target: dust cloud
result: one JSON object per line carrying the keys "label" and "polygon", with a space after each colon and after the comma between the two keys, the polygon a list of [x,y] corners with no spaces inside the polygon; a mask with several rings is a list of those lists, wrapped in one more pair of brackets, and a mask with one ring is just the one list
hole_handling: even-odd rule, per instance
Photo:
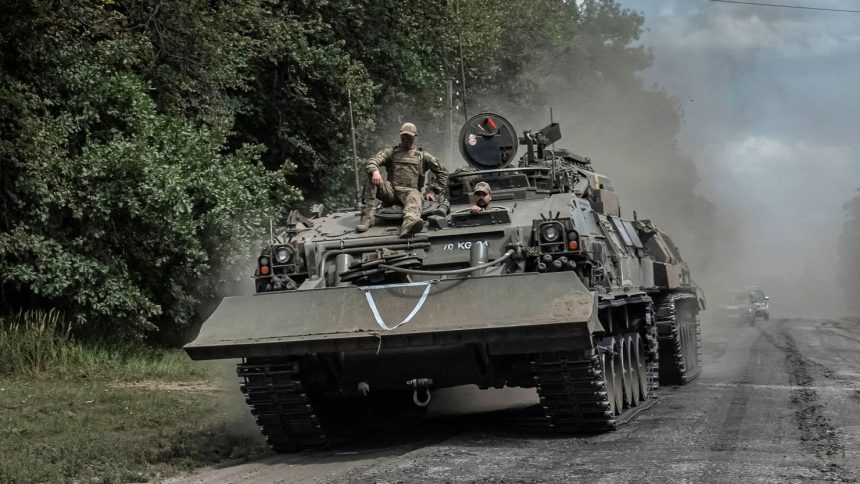
{"label": "dust cloud", "polygon": [[[623,216],[649,218],[673,238],[711,303],[723,292],[757,284],[771,297],[772,316],[787,318],[836,318],[850,315],[848,303],[860,293],[841,286],[851,242],[840,238],[846,218],[843,206],[860,188],[860,145],[855,138],[860,101],[844,74],[860,70],[860,41],[845,18],[809,17],[805,14],[696,6],[668,0],[645,1],[645,31],[641,42],[628,47],[649,49],[654,64],[634,74],[623,66],[630,54],[622,49],[598,49],[598,56],[587,60],[599,69],[599,76],[583,77],[577,72],[578,58],[541,59],[531,70],[539,95],[528,96],[536,105],[497,94],[470,98],[470,112],[495,111],[509,119],[518,131],[541,128],[550,122],[550,108],[564,135],[558,146],[592,158],[595,170],[610,177],[621,200]],[[443,138],[430,148],[440,153],[444,148]],[[735,34],[729,38],[722,34],[730,27]],[[819,38],[831,28],[828,39]]]}
{"label": "dust cloud", "polygon": [[641,42],[653,49],[654,65],[641,76],[664,87],[683,106],[684,116],[679,135],[679,149],[688,154],[701,177],[695,191],[714,204],[715,241],[711,264],[704,275],[719,289],[757,284],[771,296],[772,314],[777,317],[830,318],[850,315],[839,276],[847,264],[838,242],[846,216],[843,204],[854,196],[860,183],[860,147],[856,135],[860,103],[853,80],[860,70],[860,37],[856,36],[858,16],[791,9],[668,0],[649,0],[642,2],[622,2],[644,11],[646,31]]}
{"label": "dust cloud", "polygon": [[718,273],[722,265],[716,255],[718,245],[735,236],[733,227],[721,227],[718,223],[718,204],[702,196],[696,189],[702,181],[692,156],[683,153],[678,143],[681,113],[676,100],[660,89],[645,87],[642,81],[620,75],[617,79],[608,74],[598,82],[568,82],[566,73],[549,72],[543,80],[543,89],[547,103],[540,106],[522,106],[509,99],[481,99],[477,104],[483,110],[501,112],[520,132],[526,129],[537,130],[549,124],[552,109],[552,120],[560,124],[563,138],[556,146],[590,158],[596,171],[609,177],[613,188],[620,195],[622,215],[629,218],[651,219],[661,230],[669,234],[679,247],[697,282],[711,292],[710,276]]}

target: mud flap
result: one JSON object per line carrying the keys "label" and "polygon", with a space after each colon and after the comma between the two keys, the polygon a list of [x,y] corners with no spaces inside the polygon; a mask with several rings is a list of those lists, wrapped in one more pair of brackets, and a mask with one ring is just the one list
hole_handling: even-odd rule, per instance
{"label": "mud flap", "polygon": [[573,334],[586,335],[602,329],[597,318],[597,298],[572,272],[516,274],[361,287],[353,286],[259,294],[225,298],[204,324],[195,340],[184,347],[193,359],[213,359],[249,356],[271,356],[421,346],[470,342],[498,342],[553,338]]}

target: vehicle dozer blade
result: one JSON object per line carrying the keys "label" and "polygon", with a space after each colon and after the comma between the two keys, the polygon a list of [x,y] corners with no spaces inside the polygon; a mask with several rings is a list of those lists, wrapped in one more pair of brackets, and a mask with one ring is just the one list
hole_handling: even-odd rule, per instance
{"label": "vehicle dozer blade", "polygon": [[184,347],[193,360],[248,357],[299,355],[312,353],[372,350],[382,352],[390,348],[419,347],[476,342],[503,344],[533,339],[539,347],[555,340],[573,338],[589,340],[591,332],[603,330],[597,318],[596,293],[590,292],[570,271],[547,274],[518,274],[360,287],[351,286],[261,294],[225,298],[204,324],[195,340]]}

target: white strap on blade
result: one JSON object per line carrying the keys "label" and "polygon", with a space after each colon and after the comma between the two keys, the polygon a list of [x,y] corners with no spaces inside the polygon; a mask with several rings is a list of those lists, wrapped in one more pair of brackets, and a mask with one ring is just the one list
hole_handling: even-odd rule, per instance
{"label": "white strap on blade", "polygon": [[[369,286],[362,286],[360,287],[364,292],[370,308],[378,325],[384,330],[389,331],[395,329],[404,324],[408,323],[419,311],[425,302],[429,294],[433,281],[427,281],[423,282]],[[382,289],[408,287],[413,287],[415,286],[426,286],[420,298],[411,312],[399,323],[392,327],[387,326],[383,320],[374,301],[371,291],[375,289]]]}

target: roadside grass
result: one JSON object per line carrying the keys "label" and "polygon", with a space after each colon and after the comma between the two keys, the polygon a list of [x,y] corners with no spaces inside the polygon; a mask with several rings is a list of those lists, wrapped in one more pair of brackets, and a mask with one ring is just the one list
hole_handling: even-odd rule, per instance
{"label": "roadside grass", "polygon": [[64,377],[80,377],[114,379],[156,378],[197,379],[206,377],[206,367],[191,360],[182,351],[153,348],[140,343],[115,343],[104,341],[79,342],[72,335],[72,325],[64,321],[61,313],[54,311],[45,312],[35,311],[0,318],[0,374],[13,375]]}
{"label": "roadside grass", "polygon": [[249,415],[226,365],[191,361],[182,350],[142,348],[130,345],[84,344],[74,340],[59,316],[41,313],[9,317],[0,320],[0,482],[90,482],[117,483],[158,481],[180,472],[225,459],[245,458],[266,453],[265,446]]}

